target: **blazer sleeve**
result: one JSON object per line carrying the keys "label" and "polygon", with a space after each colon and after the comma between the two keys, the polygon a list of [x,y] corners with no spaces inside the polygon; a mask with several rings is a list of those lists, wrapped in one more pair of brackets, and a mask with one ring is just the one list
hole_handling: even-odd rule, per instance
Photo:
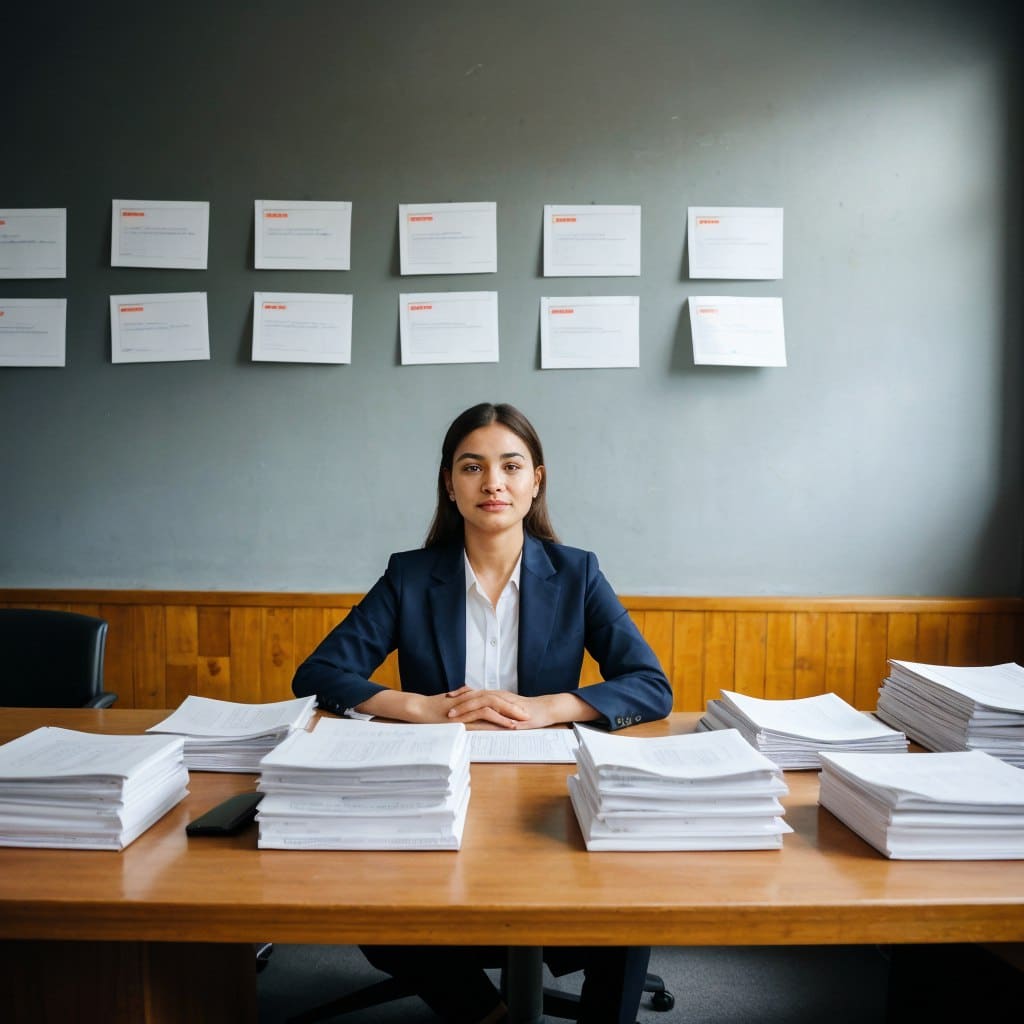
{"label": "blazer sleeve", "polygon": [[340,714],[360,704],[385,688],[369,678],[396,646],[397,642],[400,577],[396,558],[392,555],[385,573],[364,598],[324,639],[298,669],[293,680],[292,689],[297,696],[316,695],[318,707]]}
{"label": "blazer sleeve", "polygon": [[575,694],[602,714],[610,731],[644,722],[664,718],[671,712],[673,703],[672,688],[654,652],[641,634],[600,569],[595,554],[587,552],[586,589],[584,603],[585,627],[584,646],[598,664],[604,681],[576,689]]}

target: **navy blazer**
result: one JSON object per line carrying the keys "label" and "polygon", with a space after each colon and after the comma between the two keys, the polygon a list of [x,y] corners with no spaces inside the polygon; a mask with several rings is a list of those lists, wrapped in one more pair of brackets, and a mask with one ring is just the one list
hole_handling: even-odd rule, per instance
{"label": "navy blazer", "polygon": [[[672,688],[655,656],[605,578],[593,553],[525,536],[520,575],[518,690],[525,697],[572,691],[598,711],[611,730],[667,716],[672,706]],[[402,690],[432,695],[457,689],[465,684],[466,586],[462,545],[421,549],[392,555],[384,575],[365,597],[300,666],[292,684],[297,696],[316,695],[320,707],[338,713],[356,706],[384,688],[368,678],[397,647]],[[584,650],[588,651],[600,667],[603,682],[578,688]]]}

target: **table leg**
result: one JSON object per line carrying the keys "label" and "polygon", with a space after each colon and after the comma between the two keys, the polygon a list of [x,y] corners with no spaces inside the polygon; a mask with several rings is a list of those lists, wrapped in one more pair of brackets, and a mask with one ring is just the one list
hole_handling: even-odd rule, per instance
{"label": "table leg", "polygon": [[507,970],[507,994],[509,1024],[543,1024],[543,947],[508,947]]}

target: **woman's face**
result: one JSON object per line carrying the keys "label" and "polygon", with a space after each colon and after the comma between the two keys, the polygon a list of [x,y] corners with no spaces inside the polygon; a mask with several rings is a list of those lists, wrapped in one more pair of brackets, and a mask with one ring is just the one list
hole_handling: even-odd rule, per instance
{"label": "woman's face", "polygon": [[486,534],[496,534],[511,529],[521,531],[521,524],[538,492],[543,476],[543,466],[534,466],[526,443],[516,433],[496,422],[469,433],[456,447],[451,470],[445,473],[447,488],[464,520],[467,537],[476,531]]}

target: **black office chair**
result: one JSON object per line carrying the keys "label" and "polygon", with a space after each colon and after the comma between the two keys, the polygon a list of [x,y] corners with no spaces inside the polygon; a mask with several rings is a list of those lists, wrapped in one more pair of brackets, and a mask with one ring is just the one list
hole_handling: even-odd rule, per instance
{"label": "black office chair", "polygon": [[117,694],[103,691],[104,654],[108,623],[100,618],[62,611],[0,608],[0,705],[12,707],[74,707],[107,708],[115,702]]}
{"label": "black office chair", "polygon": [[[395,978],[387,977],[380,981],[363,987],[329,1002],[288,1018],[287,1024],[312,1024],[414,995],[413,990]],[[543,993],[543,1015],[576,1021],[578,1014],[579,994],[545,986]],[[675,1006],[675,996],[666,990],[663,978],[648,972],[644,985],[644,993],[651,993],[650,1008],[660,1012],[667,1012]],[[504,992],[505,975],[503,970],[501,980],[501,987]]]}

